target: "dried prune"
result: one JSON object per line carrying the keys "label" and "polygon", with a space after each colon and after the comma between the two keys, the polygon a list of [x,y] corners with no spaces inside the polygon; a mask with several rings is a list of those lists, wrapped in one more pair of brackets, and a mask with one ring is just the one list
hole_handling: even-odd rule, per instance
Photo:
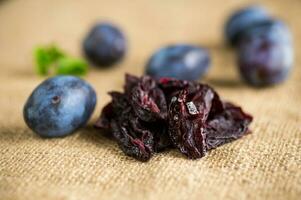
{"label": "dried prune", "polygon": [[124,88],[125,94],[130,95],[133,88],[133,87],[137,86],[138,82],[139,84],[140,79],[137,77],[133,75],[127,74],[125,76],[125,83]]}
{"label": "dried prune", "polygon": [[185,89],[180,92],[178,96],[173,97],[170,104],[169,109],[169,135],[174,144],[179,148],[182,153],[193,159],[203,157],[206,153],[206,129],[204,128],[206,125],[206,120],[210,112],[212,104],[212,101],[214,97],[214,93],[212,89],[204,85],[199,88],[200,89],[192,93],[190,93]]}
{"label": "dried prune", "polygon": [[213,89],[207,85],[189,81],[166,78],[155,80],[149,76],[137,77],[130,75],[126,75],[126,82],[124,88],[124,93],[118,92],[109,92],[113,100],[105,106],[99,119],[94,126],[104,130],[109,130],[123,151],[128,155],[142,161],[148,161],[155,152],[159,152],[169,147],[176,147],[184,154],[193,159],[203,157],[207,151],[239,138],[248,132],[248,126],[252,120],[251,116],[243,112],[241,108],[229,103],[224,103]]}
{"label": "dried prune", "polygon": [[180,80],[172,78],[162,78],[158,80],[158,84],[159,86],[163,91],[165,95],[166,99],[166,100],[168,103],[169,104],[172,98],[173,97],[177,95],[181,90],[186,89],[192,92],[198,90],[198,89],[200,85],[196,82],[190,82],[186,80]]}
{"label": "dried prune", "polygon": [[188,87],[189,86],[189,82],[185,80],[180,80],[172,78],[162,78],[158,80],[158,84],[159,86],[163,91],[165,95],[166,99],[168,103],[170,102],[172,97],[178,94],[179,91]]}
{"label": "dried prune", "polygon": [[241,137],[248,132],[248,127],[252,120],[252,116],[249,115],[243,112],[241,108],[233,105],[233,104],[227,102],[223,104],[224,106],[224,110],[222,113],[215,115],[212,119],[208,121],[205,128],[206,130],[206,146],[207,150],[213,149],[224,144],[232,141],[237,139]]}
{"label": "dried prune", "polygon": [[[112,133],[114,137],[117,141],[120,147],[126,154],[135,158],[142,161],[146,161],[149,160],[153,152],[153,142],[154,142],[152,133],[149,131],[142,128],[138,126],[137,122],[131,122],[131,117],[129,117],[128,120],[124,121],[120,121],[113,120],[111,121]],[[133,118],[134,120],[138,120],[137,118]]]}
{"label": "dried prune", "polygon": [[140,122],[139,118],[135,115],[132,108],[125,95],[117,92],[111,93],[112,99],[112,106],[115,114],[111,121],[110,126],[112,130],[112,134],[117,141],[122,150],[128,155],[132,156],[142,161],[146,161],[150,158],[153,151],[154,142],[153,138],[153,134],[148,130],[144,128]]}
{"label": "dried prune", "polygon": [[113,109],[111,101],[110,103],[109,103],[104,107],[102,111],[101,116],[94,125],[96,127],[94,128],[99,128],[107,130],[110,130],[111,127],[110,126],[111,119],[113,118]]}
{"label": "dried prune", "polygon": [[151,123],[145,123],[144,121],[144,126],[153,133],[154,137],[154,151],[156,152],[160,152],[172,146],[173,145],[168,134],[168,122],[163,120],[159,121],[158,121]]}
{"label": "dried prune", "polygon": [[159,88],[157,86],[156,81],[151,78],[147,76],[141,78],[141,80],[136,86],[132,88],[131,95],[129,98],[135,112],[138,117],[143,120],[148,122],[153,121],[160,119],[165,119],[167,116],[167,107],[165,97],[163,91]]}

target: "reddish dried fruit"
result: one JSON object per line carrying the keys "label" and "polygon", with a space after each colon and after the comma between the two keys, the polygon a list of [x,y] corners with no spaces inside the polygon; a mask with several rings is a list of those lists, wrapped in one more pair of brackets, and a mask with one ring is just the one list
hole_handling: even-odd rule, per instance
{"label": "reddish dried fruit", "polygon": [[139,84],[140,79],[138,77],[128,74],[126,74],[125,77],[125,83],[124,88],[125,94],[130,95],[133,88],[133,87],[137,86],[138,82]]}
{"label": "reddish dried fruit", "polygon": [[204,117],[204,114],[198,111],[197,106],[193,104],[193,102],[188,99],[187,94],[187,90],[183,90],[178,96],[173,98],[170,105],[169,112],[169,135],[172,141],[179,149],[182,153],[186,155],[190,158],[198,158],[204,156],[206,152],[205,143],[204,144],[205,138],[205,134],[202,128],[202,117]]}
{"label": "reddish dried fruit", "polygon": [[245,113],[239,108],[230,103],[223,103],[216,92],[212,88],[207,85],[186,81],[166,78],[156,81],[148,76],[144,76],[140,78],[126,74],[126,82],[124,87],[125,93],[115,92],[111,92],[112,102],[105,106],[99,119],[94,127],[106,130],[110,130],[122,150],[128,155],[142,161],[148,161],[153,153],[161,151],[168,147],[175,146],[184,154],[193,159],[203,157],[208,150],[215,148],[221,145],[239,138],[248,132],[248,126],[252,120],[251,116]]}
{"label": "reddish dried fruit", "polygon": [[172,78],[160,78],[158,82],[159,87],[163,90],[164,93],[168,103],[170,103],[172,97],[176,95],[182,90],[189,87],[190,85],[190,87],[194,85],[194,82],[189,82],[185,80],[180,80]]}
{"label": "reddish dried fruit", "polygon": [[153,133],[154,137],[154,148],[155,152],[159,152],[164,150],[167,148],[172,146],[173,145],[168,134],[168,125],[167,121],[163,121],[157,121],[153,123],[145,123],[145,126]]}
{"label": "reddish dried fruit", "polygon": [[190,158],[198,158],[203,157],[206,153],[206,128],[206,122],[209,115],[212,107],[212,103],[215,96],[215,92],[209,87],[205,85],[199,85],[195,91],[196,88],[189,88],[193,91],[189,93],[188,89],[181,90],[181,92],[176,96],[172,98],[169,108],[169,135],[171,139],[174,143],[180,150],[180,151],[186,155]]}
{"label": "reddish dried fruit", "polygon": [[144,121],[149,122],[158,120],[162,119],[166,119],[167,115],[167,106],[165,98],[163,91],[159,88],[158,87],[155,81],[151,78],[147,76],[141,78],[141,80],[136,86],[132,87],[132,91],[131,91],[129,99],[137,116]]}
{"label": "reddish dried fruit", "polygon": [[[140,123],[140,119],[136,116],[128,100],[124,94],[116,92],[111,92],[112,100],[112,104],[114,116],[110,121],[110,125],[112,133],[121,148],[127,155],[132,156],[142,161],[147,161],[151,156],[153,152],[154,143],[153,134],[148,130]],[[109,120],[109,118],[106,119]]]}
{"label": "reddish dried fruit", "polygon": [[111,119],[113,118],[113,107],[111,102],[109,103],[104,107],[102,111],[101,116],[97,121],[94,126],[96,128],[100,128],[106,130],[110,130],[111,126],[110,128]]}
{"label": "reddish dried fruit", "polygon": [[206,146],[207,150],[213,149],[224,144],[240,138],[245,134],[249,132],[248,127],[252,120],[252,116],[249,115],[243,112],[241,108],[233,105],[233,104],[227,102],[223,104],[225,109],[222,113],[215,115],[212,119],[208,120],[206,128]]}

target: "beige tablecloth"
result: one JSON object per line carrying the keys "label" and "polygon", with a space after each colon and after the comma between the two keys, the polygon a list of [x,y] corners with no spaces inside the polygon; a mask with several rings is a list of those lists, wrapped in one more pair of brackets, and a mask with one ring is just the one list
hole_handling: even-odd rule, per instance
{"label": "beige tablecloth", "polygon": [[[244,84],[240,79],[236,69],[235,52],[224,45],[222,33],[223,24],[226,17],[232,10],[249,2],[234,0],[224,1],[212,0],[208,1],[192,0],[155,0],[147,1],[87,0],[83,1],[67,0],[7,0],[0,3],[0,199],[122,199],[257,199],[301,199],[301,82],[300,56],[301,48],[301,0],[266,1],[262,2],[274,15],[286,20],[294,33],[296,54],[295,66],[288,81],[276,87],[263,89],[253,89]],[[104,137],[91,126],[96,119],[102,107],[109,99],[107,92],[113,89],[121,89],[125,71],[138,75],[142,74],[145,63],[152,52],[163,45],[176,42],[187,42],[208,47],[212,55],[212,66],[204,81],[214,86],[221,96],[243,106],[245,110],[253,114],[255,119],[251,127],[253,133],[239,140],[210,152],[208,156],[199,160],[188,160],[175,149],[156,155],[148,163],[142,163],[124,155],[115,143]],[[55,42],[72,55],[80,56],[81,40],[91,25],[99,20],[108,20],[119,24],[127,34],[130,45],[129,52],[125,60],[111,70],[98,70],[91,68],[90,73],[84,78],[95,87],[98,94],[97,108],[87,127],[68,137],[61,139],[41,139],[25,126],[22,116],[22,107],[29,94],[43,79],[34,73],[32,58],[32,50],[35,45]]]}

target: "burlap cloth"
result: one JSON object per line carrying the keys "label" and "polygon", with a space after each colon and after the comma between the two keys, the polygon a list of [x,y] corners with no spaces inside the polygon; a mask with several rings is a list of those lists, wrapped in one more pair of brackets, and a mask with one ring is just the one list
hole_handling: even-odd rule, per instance
{"label": "burlap cloth", "polygon": [[[247,86],[241,81],[236,70],[234,51],[225,47],[222,35],[222,25],[227,15],[235,8],[248,3],[244,1],[192,1],[176,0],[128,1],[96,0],[92,1],[58,0],[13,0],[0,2],[0,154],[0,199],[145,199],[301,199],[301,193],[301,71],[300,67],[301,37],[301,0],[269,1],[263,2],[273,13],[287,21],[294,33],[296,54],[295,65],[290,78],[285,84],[273,88],[261,89],[254,89]],[[137,75],[142,74],[145,61],[155,49],[172,42],[188,42],[203,45],[209,48],[212,54],[212,68],[204,81],[214,86],[223,97],[241,105],[247,111],[253,114],[255,119],[251,127],[254,133],[239,140],[210,152],[208,156],[199,160],[188,160],[175,149],[156,155],[148,163],[142,163],[124,155],[114,142],[104,137],[91,126],[105,103],[110,101],[106,91],[122,88],[124,72],[130,72]],[[23,122],[22,113],[23,104],[30,93],[43,79],[33,72],[32,49],[36,44],[43,44],[54,41],[73,55],[80,55],[81,40],[91,25],[98,20],[113,20],[122,26],[128,37],[130,45],[130,51],[124,62],[110,70],[92,70],[85,78],[94,86],[98,94],[98,105],[89,126],[71,136],[61,139],[42,139],[29,130]]]}

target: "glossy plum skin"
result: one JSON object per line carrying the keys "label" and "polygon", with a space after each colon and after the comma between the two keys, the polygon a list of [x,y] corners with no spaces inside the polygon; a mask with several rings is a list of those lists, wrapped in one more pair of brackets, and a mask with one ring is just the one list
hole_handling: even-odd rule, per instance
{"label": "glossy plum skin", "polygon": [[86,56],[89,61],[98,66],[109,66],[114,64],[118,62],[125,56],[127,48],[127,42],[125,37],[121,30],[116,26],[109,23],[101,23],[94,26],[88,34],[84,40],[83,45],[83,50]]}
{"label": "glossy plum skin", "polygon": [[210,65],[210,57],[208,51],[205,49],[200,47],[184,44],[179,44],[177,45],[171,45],[160,49],[152,55],[147,64],[145,74],[149,75],[157,79],[161,78],[166,77],[174,78],[184,80],[191,80],[189,81],[197,80],[204,75],[207,71]]}
{"label": "glossy plum skin", "polygon": [[232,16],[231,15],[225,25],[225,37],[228,43],[232,45],[232,46],[236,46],[244,31],[250,27],[251,26],[257,23],[265,20],[270,18],[268,12],[262,7],[253,5],[236,11]]}
{"label": "glossy plum skin", "polygon": [[288,77],[293,65],[294,50],[293,49],[291,32],[283,22],[276,20],[267,20],[260,23],[246,31],[238,46],[238,61],[240,73],[247,83],[254,86],[268,86],[283,82]]}
{"label": "glossy plum skin", "polygon": [[86,124],[94,110],[96,103],[96,94],[93,88],[88,83],[83,80],[73,76],[55,76],[57,77],[50,78],[41,83],[30,95],[25,104],[23,111],[23,116],[25,121],[29,128],[30,128],[39,135],[45,137],[62,137],[70,134]]}

